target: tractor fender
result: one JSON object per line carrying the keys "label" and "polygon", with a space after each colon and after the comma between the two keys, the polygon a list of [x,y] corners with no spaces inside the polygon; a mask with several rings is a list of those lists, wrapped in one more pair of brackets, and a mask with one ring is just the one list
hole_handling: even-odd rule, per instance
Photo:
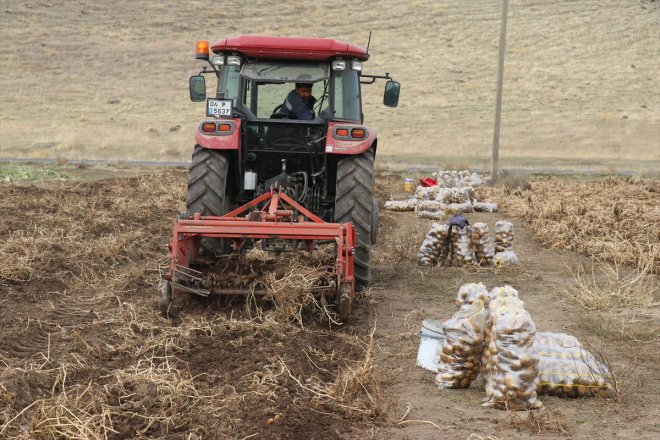
{"label": "tractor fender", "polygon": [[[209,119],[203,120],[196,126],[194,134],[196,143],[204,148],[215,150],[240,150],[241,141],[240,137],[241,125],[241,118],[234,118],[232,119]],[[227,124],[231,124],[231,129],[227,131],[218,131],[211,133],[206,133],[201,130],[204,123]]]}
{"label": "tractor fender", "polygon": [[[361,124],[347,122],[329,122],[325,147],[326,154],[349,155],[356,155],[368,150],[374,146],[377,141],[377,134],[375,130]],[[353,129],[361,130],[365,130],[365,136],[361,138],[357,138],[351,135]],[[347,129],[348,135],[346,136],[339,134],[343,129]]]}

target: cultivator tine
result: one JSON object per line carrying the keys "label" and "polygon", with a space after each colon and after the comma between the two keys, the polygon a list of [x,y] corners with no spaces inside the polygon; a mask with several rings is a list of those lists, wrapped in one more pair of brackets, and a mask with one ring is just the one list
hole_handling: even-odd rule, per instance
{"label": "cultivator tine", "polygon": [[202,277],[203,273],[189,267],[183,266],[175,263],[175,273],[183,277],[193,280],[199,281],[199,282],[203,281]]}
{"label": "cultivator tine", "polygon": [[178,289],[194,294],[198,296],[207,297],[210,295],[210,291],[203,289],[201,289],[193,288],[173,281],[172,286]]}

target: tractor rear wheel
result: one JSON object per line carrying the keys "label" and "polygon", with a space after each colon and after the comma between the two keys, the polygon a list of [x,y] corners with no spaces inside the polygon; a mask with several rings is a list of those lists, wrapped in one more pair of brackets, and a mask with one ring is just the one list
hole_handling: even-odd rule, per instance
{"label": "tractor rear wheel", "polygon": [[[231,210],[231,193],[227,190],[229,186],[228,176],[230,160],[225,154],[196,145],[193,154],[189,173],[188,188],[186,203],[186,212],[191,215],[198,211],[202,216],[222,216]],[[230,252],[229,243],[223,244],[222,239],[204,238],[202,242],[202,248],[216,254],[225,254]]]}
{"label": "tractor rear wheel", "polygon": [[374,211],[373,194],[374,155],[373,151],[367,151],[359,155],[344,157],[339,162],[337,168],[335,203],[335,222],[352,222],[358,233],[358,244],[354,256],[354,271],[357,288],[365,289],[370,285],[371,281],[370,265],[371,261],[371,249],[373,228],[372,223],[376,214]]}

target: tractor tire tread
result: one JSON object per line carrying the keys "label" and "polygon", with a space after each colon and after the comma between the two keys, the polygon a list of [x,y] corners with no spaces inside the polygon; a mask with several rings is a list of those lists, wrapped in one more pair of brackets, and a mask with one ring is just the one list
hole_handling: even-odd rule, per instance
{"label": "tractor tire tread", "polygon": [[357,288],[367,288],[371,281],[371,273],[370,269],[371,257],[372,224],[374,165],[374,156],[373,151],[368,151],[359,155],[346,157],[340,160],[337,167],[336,191],[335,200],[335,222],[352,222],[358,233],[358,244],[354,256],[354,269]]}

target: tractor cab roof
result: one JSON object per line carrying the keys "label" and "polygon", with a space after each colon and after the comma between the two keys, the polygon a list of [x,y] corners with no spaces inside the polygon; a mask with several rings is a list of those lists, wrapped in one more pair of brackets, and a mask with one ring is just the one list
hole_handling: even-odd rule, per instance
{"label": "tractor cab roof", "polygon": [[275,59],[310,60],[326,60],[333,57],[356,58],[365,62],[370,56],[364,48],[334,39],[325,38],[280,37],[248,35],[218,40],[210,47],[214,53],[225,52],[238,52],[247,57]]}

